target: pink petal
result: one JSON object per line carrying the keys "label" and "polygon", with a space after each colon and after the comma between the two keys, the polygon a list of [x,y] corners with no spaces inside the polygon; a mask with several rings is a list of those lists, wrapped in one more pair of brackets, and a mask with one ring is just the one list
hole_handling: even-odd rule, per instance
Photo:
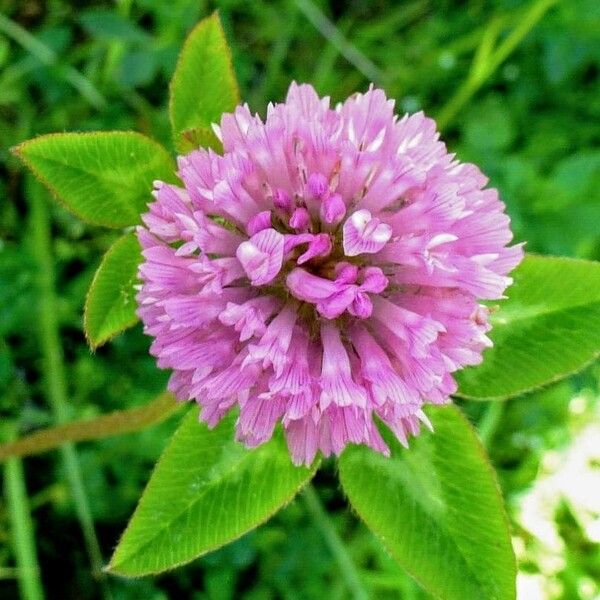
{"label": "pink petal", "polygon": [[307,181],[306,187],[309,194],[312,198],[317,199],[322,199],[326,195],[328,191],[328,187],[329,183],[326,177],[320,173],[312,173],[309,177]]}
{"label": "pink petal", "polygon": [[379,267],[367,267],[361,272],[362,282],[359,290],[378,294],[385,290],[389,282]]}
{"label": "pink petal", "polygon": [[335,270],[336,278],[336,282],[343,283],[355,283],[357,279],[359,274],[359,270],[358,266],[352,264],[347,262],[341,262],[336,264]]}
{"label": "pink petal", "polygon": [[310,216],[306,208],[302,207],[297,207],[294,211],[289,221],[289,226],[298,231],[303,232],[308,230],[310,226],[311,221]]}
{"label": "pink petal", "polygon": [[292,205],[292,201],[290,195],[284,190],[279,188],[274,191],[273,197],[273,202],[275,207],[285,212],[290,212]]}
{"label": "pink petal", "polygon": [[253,285],[258,286],[266,284],[272,281],[277,275],[281,269],[283,260],[284,244],[284,236],[275,230],[271,229],[265,229],[254,235],[247,241],[240,244],[236,252],[237,257]]}
{"label": "pink petal", "polygon": [[343,245],[345,256],[356,256],[364,253],[373,254],[379,252],[391,238],[392,234],[392,230],[390,226],[371,216],[371,214],[368,210],[365,209],[354,212],[344,224],[343,229]]}
{"label": "pink petal", "polygon": [[337,293],[343,288],[336,282],[316,276],[300,268],[294,268],[288,275],[286,279],[286,284],[291,293],[298,299],[314,303],[327,298]]}
{"label": "pink petal", "polygon": [[340,194],[332,194],[325,198],[322,203],[320,209],[320,215],[323,222],[329,225],[336,225],[342,220],[346,213],[346,206]]}
{"label": "pink petal", "polygon": [[363,292],[358,292],[355,298],[351,304],[348,309],[349,313],[361,319],[365,319],[371,316],[373,308],[372,302],[367,294]]}
{"label": "pink petal", "polygon": [[236,426],[236,439],[243,441],[250,447],[254,447],[267,441],[271,438],[274,428],[277,422],[282,416],[285,411],[286,404],[283,398],[273,398],[265,399],[258,397],[250,397],[241,407],[240,414]]}
{"label": "pink petal", "polygon": [[319,446],[319,427],[310,416],[298,420],[294,420],[288,423],[285,428],[286,439],[293,463],[298,466],[312,464]]}
{"label": "pink petal", "polygon": [[344,285],[339,291],[318,303],[316,306],[318,312],[327,319],[334,319],[343,314],[346,309],[348,309],[355,300],[358,292],[358,287],[353,285]]}
{"label": "pink petal", "polygon": [[338,328],[330,323],[324,323],[321,327],[321,341],[323,345],[323,355],[320,385],[321,389],[320,405],[323,410],[333,403],[339,406],[347,406],[351,405],[363,407],[366,405],[366,393],[363,387],[353,381],[349,358],[340,336]]}
{"label": "pink petal", "polygon": [[262,211],[251,218],[247,225],[246,230],[249,235],[254,235],[262,230],[267,229],[271,227],[271,212],[267,210],[266,211]]}
{"label": "pink petal", "polygon": [[297,264],[300,265],[316,257],[322,256],[326,256],[332,251],[332,244],[330,235],[323,233],[312,236],[314,237],[310,242],[307,251],[298,257]]}

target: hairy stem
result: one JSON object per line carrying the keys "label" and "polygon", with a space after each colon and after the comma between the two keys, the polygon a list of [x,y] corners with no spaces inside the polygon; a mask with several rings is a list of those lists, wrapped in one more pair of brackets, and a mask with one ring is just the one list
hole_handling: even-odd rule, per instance
{"label": "hairy stem", "polygon": [[6,501],[10,518],[12,543],[17,566],[16,573],[20,594],[24,600],[42,600],[44,596],[40,576],[40,571],[37,559],[34,534],[22,463],[19,458],[10,458],[4,466],[4,476]]}
{"label": "hairy stem", "polygon": [[[29,186],[28,197],[30,212],[30,242],[37,269],[38,307],[37,321],[40,345],[43,358],[43,374],[46,385],[46,395],[57,423],[64,423],[68,418],[68,414],[65,367],[57,319],[57,304],[55,295],[54,268],[51,243],[49,217],[47,212],[45,195],[41,195],[39,185]],[[71,443],[63,443],[60,448],[67,479],[77,515],[81,526],[94,575],[102,580],[106,587],[102,556],[95,532],[93,521],[81,474],[79,463],[74,447]],[[109,593],[104,589],[107,598]]]}
{"label": "hairy stem", "polygon": [[361,582],[356,568],[345,547],[320,500],[319,496],[312,485],[308,484],[302,493],[306,507],[315,524],[323,536],[324,540],[337,563],[345,582],[351,593],[352,598],[356,600],[368,600],[368,595]]}
{"label": "hairy stem", "polygon": [[153,401],[143,406],[114,412],[84,421],[76,421],[42,429],[31,434],[0,446],[0,461],[17,456],[21,457],[37,454],[60,447],[66,442],[76,442],[101,439],[115,435],[137,431],[165,420],[180,408],[170,393],[164,392]]}

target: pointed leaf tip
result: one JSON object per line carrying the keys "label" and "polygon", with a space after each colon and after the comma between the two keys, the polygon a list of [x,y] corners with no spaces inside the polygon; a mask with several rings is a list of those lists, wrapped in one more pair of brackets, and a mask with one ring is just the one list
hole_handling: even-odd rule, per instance
{"label": "pointed leaf tip", "polygon": [[250,450],[234,440],[235,415],[229,414],[212,430],[198,420],[198,410],[195,406],[188,413],[157,464],[138,506],[112,557],[109,572],[133,577],[162,572],[188,562],[235,539],[264,522],[294,497],[301,487],[311,479],[318,465],[316,461],[312,468],[293,466],[280,430],[268,443]]}
{"label": "pointed leaf tip", "polygon": [[214,136],[210,136],[211,124],[220,122],[221,115],[225,112],[232,112],[240,102],[239,93],[232,62],[231,52],[228,46],[218,13],[216,12],[198,23],[188,36],[179,57],[170,86],[169,110],[176,148],[189,152],[189,140],[184,137],[185,131],[196,130],[202,133],[197,140],[212,146],[217,145]]}

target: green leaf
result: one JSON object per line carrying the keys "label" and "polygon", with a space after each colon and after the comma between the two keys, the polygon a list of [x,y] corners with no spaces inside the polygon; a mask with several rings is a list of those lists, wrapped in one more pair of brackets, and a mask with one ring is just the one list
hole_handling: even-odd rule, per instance
{"label": "green leaf", "polygon": [[510,600],[515,598],[516,565],[511,546],[507,520],[494,472],[473,429],[455,406],[430,407],[427,411],[434,428],[434,433],[423,432],[411,442],[411,449],[403,449],[387,428],[383,435],[391,450],[391,459],[360,446],[347,447],[339,461],[341,483],[352,505],[371,530],[378,535],[397,562],[430,593],[443,600]]}
{"label": "green leaf", "polygon": [[508,289],[509,299],[502,302],[500,309],[492,315],[493,331],[489,334],[495,346],[485,351],[483,363],[458,373],[459,396],[487,400],[508,398],[558,380],[581,369],[600,355],[600,263],[584,260],[528,255],[514,273],[514,285]]}
{"label": "green leaf", "polygon": [[179,149],[183,152],[189,152],[199,147],[210,148],[221,154],[223,150],[222,144],[213,131],[212,128],[202,127],[197,127],[195,128],[186,130],[182,132],[179,141]]}
{"label": "green leaf", "polygon": [[117,334],[137,323],[134,283],[135,285],[138,265],[141,261],[141,249],[135,234],[131,233],[124,236],[117,240],[106,253],[94,277],[87,296],[84,313],[84,329],[88,340],[92,348],[96,348]]}
{"label": "green leaf", "polygon": [[181,52],[171,84],[169,110],[176,147],[182,148],[181,136],[186,130],[203,129],[210,129],[212,123],[220,122],[221,113],[233,111],[239,101],[239,93],[232,65],[231,55],[217,12],[201,21],[190,33]]}
{"label": "green leaf", "polygon": [[83,220],[91,224],[120,228],[138,223],[147,203],[152,200],[151,192],[153,179],[175,182],[175,165],[165,149],[156,142],[137,132],[107,132],[50,134],[27,141],[15,148],[15,152],[31,170],[69,210]]}
{"label": "green leaf", "polygon": [[293,466],[282,435],[277,433],[271,441],[253,450],[249,450],[234,440],[234,415],[228,415],[213,431],[198,421],[198,410],[194,407],[185,418],[158,463],[136,510],[111,560],[108,571],[127,576],[138,576],[160,572],[188,562],[237,538],[265,521],[294,497],[300,487],[308,482],[314,474],[316,465],[311,469]]}

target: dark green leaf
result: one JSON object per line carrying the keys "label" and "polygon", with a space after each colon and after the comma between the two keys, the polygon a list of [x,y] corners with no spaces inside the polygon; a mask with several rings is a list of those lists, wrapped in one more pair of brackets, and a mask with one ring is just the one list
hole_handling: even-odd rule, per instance
{"label": "dark green leaf", "polygon": [[443,600],[510,600],[515,598],[515,562],[511,546],[507,520],[495,476],[484,451],[472,428],[455,406],[429,407],[427,412],[433,424],[434,433],[423,432],[411,442],[410,449],[403,449],[387,429],[384,435],[392,453],[391,459],[362,446],[348,447],[339,460],[341,483],[352,505],[371,530],[377,534],[395,559],[430,593]]}

